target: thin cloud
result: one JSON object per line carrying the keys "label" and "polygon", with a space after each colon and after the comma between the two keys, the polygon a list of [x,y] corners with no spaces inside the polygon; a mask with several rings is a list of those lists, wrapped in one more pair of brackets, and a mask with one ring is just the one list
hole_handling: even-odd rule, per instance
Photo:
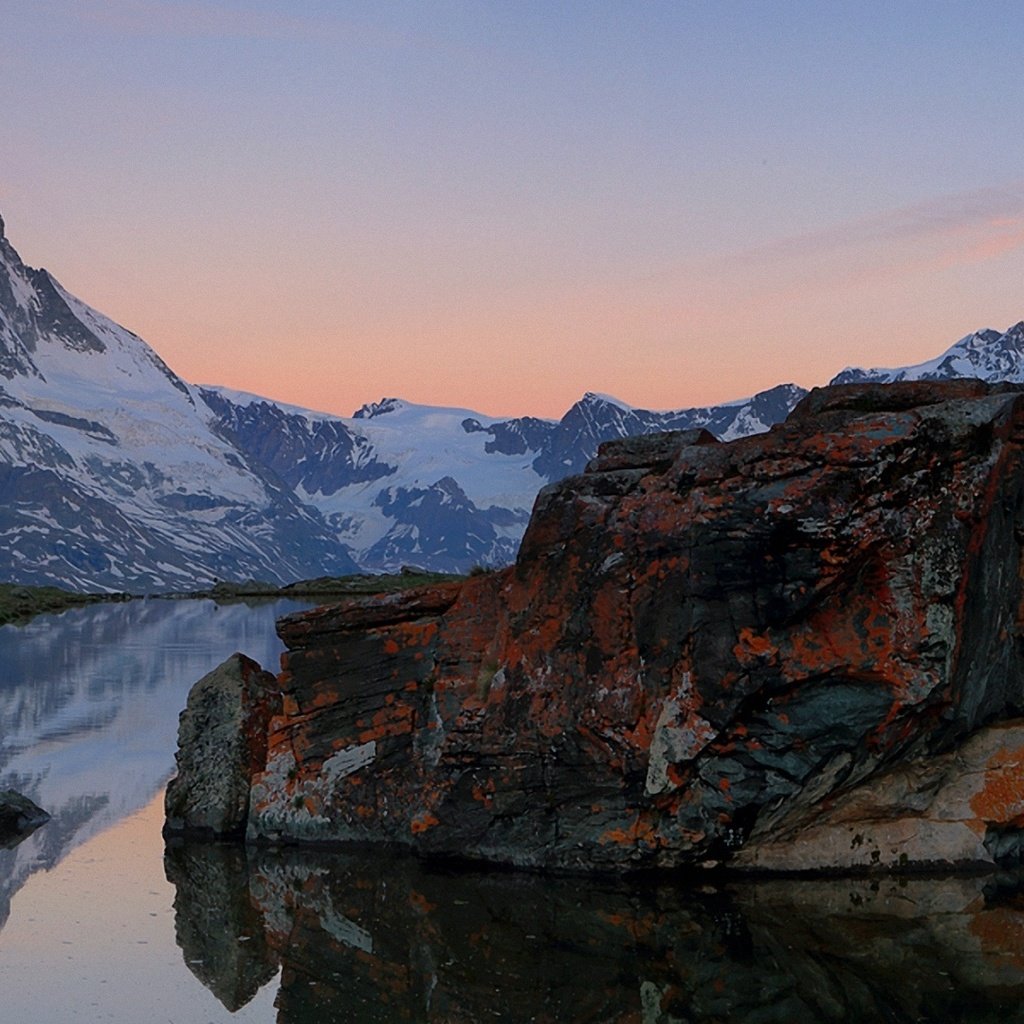
{"label": "thin cloud", "polygon": [[767,300],[805,295],[809,287],[825,290],[857,287],[875,280],[892,280],[999,259],[1024,248],[1024,180],[998,186],[947,195],[743,249],[737,249],[683,262],[631,278],[630,288],[676,307],[679,295],[705,308],[738,310]]}
{"label": "thin cloud", "polygon": [[802,305],[811,291],[822,294],[861,289],[872,290],[901,281],[1001,259],[1024,250],[1024,181],[949,195],[731,253],[725,253],[645,278],[640,287],[666,295],[671,288],[691,303],[718,310],[718,317],[750,317],[754,310]]}
{"label": "thin cloud", "polygon": [[763,323],[768,333],[782,325],[793,338],[805,330],[809,310],[845,309],[853,302],[866,309],[892,302],[896,293],[919,294],[920,286],[935,287],[938,280],[964,268],[1013,259],[1024,253],[1024,182],[944,196],[759,246],[692,261],[655,274],[627,279],[590,296],[594,310],[621,304],[623,322],[627,310],[659,337],[705,338]]}
{"label": "thin cloud", "polygon": [[[1018,228],[1024,218],[1024,181],[1002,186],[943,196],[920,203],[781,240],[734,255],[731,260],[757,263],[781,260],[801,260],[838,255],[855,250],[867,250],[897,243],[950,244],[950,254],[959,251],[974,253],[973,261],[989,250],[993,258],[1011,249],[994,244],[1007,239],[1007,227]],[[959,242],[967,235],[976,241],[966,251]],[[985,245],[993,243],[990,251]]]}
{"label": "thin cloud", "polygon": [[948,265],[955,265],[985,262],[1002,257],[1013,251],[1024,248],[1024,216],[1015,220],[1002,218],[995,222],[990,222],[991,233],[964,248],[957,259],[953,259]]}

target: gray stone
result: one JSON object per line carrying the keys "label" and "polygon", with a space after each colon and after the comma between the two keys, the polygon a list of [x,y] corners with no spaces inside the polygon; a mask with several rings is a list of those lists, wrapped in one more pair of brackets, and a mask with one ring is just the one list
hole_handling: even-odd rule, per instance
{"label": "gray stone", "polygon": [[165,803],[166,817],[165,832],[234,836],[244,833],[249,807],[250,778],[266,766],[268,719],[281,708],[276,679],[252,660],[237,652],[194,685],[179,720],[177,775],[168,785]]}

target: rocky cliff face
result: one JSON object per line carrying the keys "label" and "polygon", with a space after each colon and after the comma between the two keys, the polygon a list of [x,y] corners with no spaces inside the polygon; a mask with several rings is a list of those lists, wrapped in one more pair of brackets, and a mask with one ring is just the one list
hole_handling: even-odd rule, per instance
{"label": "rocky cliff face", "polygon": [[[813,392],[770,433],[722,444],[700,429],[605,444],[585,473],[541,491],[515,567],[455,584],[299,614],[278,623],[285,644],[281,713],[269,718],[266,768],[250,777],[249,838],[392,841],[424,851],[534,867],[619,870],[739,859],[751,866],[833,867],[837,835],[847,836],[854,855],[841,867],[990,862],[1017,854],[1024,795],[988,738],[974,753],[972,787],[956,792],[956,766],[939,775],[914,770],[992,723],[1024,710],[1021,561],[1024,532],[1024,390],[959,381],[835,387]],[[771,859],[781,843],[826,819],[833,831],[800,861]],[[960,839],[935,847],[918,825],[930,815],[953,814]],[[903,844],[870,825],[897,812],[907,820]]]}

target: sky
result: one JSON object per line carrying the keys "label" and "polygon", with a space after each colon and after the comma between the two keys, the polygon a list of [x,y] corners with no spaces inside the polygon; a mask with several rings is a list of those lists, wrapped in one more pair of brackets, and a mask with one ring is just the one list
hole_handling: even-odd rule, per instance
{"label": "sky", "polygon": [[219,384],[342,415],[384,395],[505,415],[559,416],[588,389],[654,410],[737,399],[782,382],[822,385],[846,365],[902,365],[930,359],[972,330],[1024,320],[1024,81],[1017,58],[1024,20],[1020,2],[596,0],[0,0],[0,208],[9,238],[28,264],[47,267],[69,290],[146,339],[175,371],[194,383]]}

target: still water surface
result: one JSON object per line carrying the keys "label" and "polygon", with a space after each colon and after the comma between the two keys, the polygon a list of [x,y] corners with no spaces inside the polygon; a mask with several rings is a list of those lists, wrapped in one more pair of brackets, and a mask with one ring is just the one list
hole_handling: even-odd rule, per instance
{"label": "still water surface", "polygon": [[546,879],[511,873],[455,873],[380,854],[247,851],[228,845],[162,844],[162,789],[172,770],[177,716],[191,683],[238,648],[273,668],[279,653],[272,620],[297,605],[217,607],[207,602],[142,602],[78,610],[0,630],[0,786],[21,788],[54,814],[54,820],[13,850],[0,850],[0,1016],[4,1022],[273,1022],[517,1022],[649,1024],[847,1021],[1024,1022],[1024,890],[1015,876],[895,881],[782,881],[711,886]]}

